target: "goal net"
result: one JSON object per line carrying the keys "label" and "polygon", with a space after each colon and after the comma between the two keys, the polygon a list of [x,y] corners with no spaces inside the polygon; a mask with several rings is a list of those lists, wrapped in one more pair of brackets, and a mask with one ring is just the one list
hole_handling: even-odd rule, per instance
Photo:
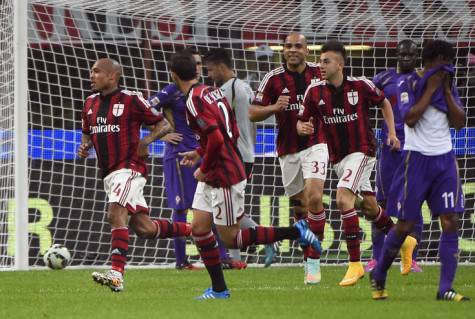
{"label": "goal net", "polygon": [[[110,253],[110,228],[106,220],[106,196],[94,156],[85,160],[77,158],[76,151],[81,135],[81,112],[84,99],[90,94],[89,81],[90,68],[97,58],[110,57],[118,60],[124,69],[122,88],[141,91],[147,97],[171,81],[166,63],[173,52],[191,46],[203,52],[213,47],[229,48],[238,77],[249,80],[254,87],[267,69],[277,67],[281,61],[282,38],[291,31],[298,31],[306,35],[310,48],[309,61],[317,61],[319,46],[329,38],[339,39],[349,47],[348,75],[371,77],[387,68],[396,66],[395,46],[401,39],[411,39],[420,45],[424,39],[439,38],[447,39],[455,45],[457,54],[456,67],[457,86],[468,115],[467,127],[452,135],[465,194],[466,210],[460,221],[460,260],[475,263],[474,197],[475,189],[475,42],[475,5],[474,1],[352,0],[333,1],[309,0],[218,1],[150,0],[28,0],[28,87],[29,161],[29,265],[42,266],[42,255],[52,243],[64,244],[72,252],[72,264],[80,266],[99,266],[108,264]],[[12,229],[6,225],[15,211],[8,203],[12,200],[11,170],[12,84],[11,56],[13,41],[9,30],[12,18],[11,1],[2,1],[0,5],[0,109],[0,172],[0,267],[11,267],[14,250],[11,245]],[[258,124],[254,173],[246,195],[246,207],[253,219],[264,225],[288,226],[292,221],[288,198],[284,195],[279,164],[275,155],[276,128],[272,119]],[[324,198],[327,216],[322,262],[329,263],[347,262],[347,258],[340,217],[335,204],[336,176],[332,171],[325,185]],[[151,208],[151,217],[169,218],[172,212],[167,207],[162,170],[163,143],[155,142],[149,162],[150,176],[144,191]],[[134,234],[131,238],[129,265],[153,265],[174,263],[174,252],[171,240],[150,241],[138,239]],[[423,261],[436,261],[440,226],[425,205],[423,234],[418,258]],[[301,263],[303,254],[294,243],[284,241],[276,263]],[[369,222],[360,217],[363,261],[371,257],[371,228]],[[263,246],[242,253],[250,263],[263,263]],[[195,247],[190,241],[186,252],[197,259]],[[377,128],[381,122],[380,115],[374,113],[372,122]]]}

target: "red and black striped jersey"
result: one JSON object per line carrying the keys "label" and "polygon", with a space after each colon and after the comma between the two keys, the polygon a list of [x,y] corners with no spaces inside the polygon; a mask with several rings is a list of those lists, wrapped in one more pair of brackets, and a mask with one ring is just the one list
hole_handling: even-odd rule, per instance
{"label": "red and black striped jersey", "polygon": [[284,63],[284,65],[269,72],[261,82],[254,100],[253,104],[265,106],[275,104],[280,95],[288,95],[290,98],[289,104],[285,110],[275,114],[278,128],[277,141],[277,150],[278,156],[295,153],[299,152],[315,144],[321,143],[325,143],[325,137],[322,129],[322,125],[316,118],[314,123],[316,129],[315,133],[309,136],[298,136],[296,128],[297,118],[306,89],[312,83],[317,81],[321,78],[319,65],[307,61],[305,70],[301,73],[289,71]]}
{"label": "red and black striped jersey", "polygon": [[[199,135],[201,149],[205,152],[203,155],[203,166],[209,167],[206,183],[214,187],[228,187],[236,184],[246,179],[246,175],[243,163],[237,145],[237,140],[239,136],[239,132],[234,113],[228,103],[222,92],[217,88],[208,86],[201,84],[196,84],[191,88],[187,98],[187,117],[190,127]],[[224,140],[218,151],[213,154],[206,154],[207,144],[215,141],[208,140],[208,135],[215,130],[219,130]]]}
{"label": "red and black striped jersey", "polygon": [[336,164],[340,161],[347,155],[357,152],[361,152],[369,156],[375,156],[376,146],[375,136],[370,124],[369,117],[369,108],[374,105],[381,105],[385,98],[384,93],[380,90],[369,80],[364,77],[346,77],[345,75],[342,85],[337,88],[329,84],[325,81],[319,81],[310,85],[305,94],[302,113],[298,117],[303,121],[307,121],[311,116],[320,118],[323,123],[331,162]]}
{"label": "red and black striped jersey", "polygon": [[90,136],[95,149],[99,165],[102,171],[103,178],[112,172],[119,169],[128,168],[132,169],[146,176],[147,172],[145,160],[137,155],[137,150],[140,139],[140,129],[142,124],[151,125],[155,124],[164,118],[150,107],[149,103],[145,100],[139,92],[117,89],[117,90],[105,96],[98,93],[88,97],[85,102],[82,114],[82,133]]}

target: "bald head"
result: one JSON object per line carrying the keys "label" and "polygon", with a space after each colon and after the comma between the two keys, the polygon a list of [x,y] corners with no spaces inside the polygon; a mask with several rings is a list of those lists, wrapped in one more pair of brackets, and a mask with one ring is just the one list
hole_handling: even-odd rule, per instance
{"label": "bald head", "polygon": [[96,61],[95,65],[103,70],[107,73],[114,73],[118,74],[119,79],[122,74],[122,69],[120,65],[116,60],[108,58],[104,58]]}
{"label": "bald head", "polygon": [[116,60],[108,58],[104,58],[96,61],[91,70],[91,89],[96,92],[100,92],[106,94],[118,88],[118,84],[122,73],[122,69],[120,65]]}
{"label": "bald head", "polygon": [[416,43],[408,39],[406,39],[399,42],[397,46],[398,68],[401,73],[407,73],[411,72],[415,69],[417,61],[417,47]]}
{"label": "bald head", "polygon": [[288,69],[295,72],[301,72],[305,69],[306,63],[306,58],[309,52],[307,46],[307,42],[305,36],[297,32],[291,32],[285,39],[283,50],[284,59],[285,59]]}
{"label": "bald head", "polygon": [[295,32],[292,32],[288,35],[287,35],[285,39],[285,43],[290,42],[298,42],[304,44],[305,46],[307,45],[307,41],[305,36],[304,35],[294,31]]}

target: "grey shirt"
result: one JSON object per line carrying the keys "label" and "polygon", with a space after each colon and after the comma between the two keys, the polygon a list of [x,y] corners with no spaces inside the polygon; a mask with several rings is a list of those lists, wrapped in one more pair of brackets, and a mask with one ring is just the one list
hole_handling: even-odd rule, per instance
{"label": "grey shirt", "polygon": [[238,140],[238,148],[245,163],[254,163],[255,130],[255,124],[250,121],[249,116],[249,106],[254,98],[254,94],[249,84],[238,78],[231,78],[225,83],[220,88],[231,106],[235,112],[237,124],[240,132],[240,136]]}

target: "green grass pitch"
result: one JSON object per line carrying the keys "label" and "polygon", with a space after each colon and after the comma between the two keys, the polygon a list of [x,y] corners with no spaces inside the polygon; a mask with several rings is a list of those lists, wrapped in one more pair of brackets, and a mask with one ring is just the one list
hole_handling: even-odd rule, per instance
{"label": "green grass pitch", "polygon": [[125,290],[121,293],[112,293],[109,288],[94,283],[90,276],[92,270],[31,271],[25,272],[0,272],[0,318],[181,318],[318,318],[432,318],[475,318],[475,266],[459,266],[454,288],[473,299],[469,302],[461,303],[435,301],[439,270],[439,266],[425,266],[423,273],[401,277],[396,266],[391,270],[387,286],[390,299],[383,301],[371,301],[369,283],[366,275],[355,287],[342,288],[337,285],[344,274],[346,267],[323,266],[323,281],[317,286],[304,286],[302,268],[254,268],[238,271],[228,269],[225,273],[232,299],[199,301],[192,299],[210,285],[206,271],[180,271],[169,269],[132,269],[127,271]]}

